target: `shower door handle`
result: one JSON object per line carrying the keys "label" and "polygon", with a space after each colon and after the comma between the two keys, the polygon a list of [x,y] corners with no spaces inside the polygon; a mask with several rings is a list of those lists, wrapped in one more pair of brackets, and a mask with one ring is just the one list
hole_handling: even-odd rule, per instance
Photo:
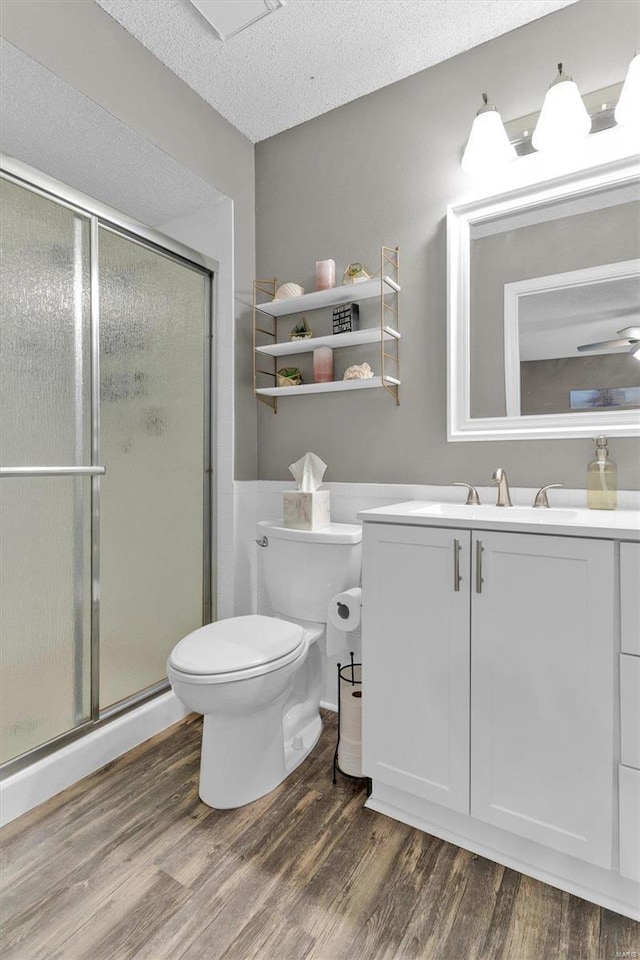
{"label": "shower door handle", "polygon": [[0,478],[13,477],[86,476],[100,476],[106,474],[106,468],[103,466],[54,466],[52,467],[0,467]]}

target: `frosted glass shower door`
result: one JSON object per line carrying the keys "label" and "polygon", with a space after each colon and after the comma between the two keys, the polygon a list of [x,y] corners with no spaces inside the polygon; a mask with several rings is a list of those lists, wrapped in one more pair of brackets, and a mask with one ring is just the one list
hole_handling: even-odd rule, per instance
{"label": "frosted glass shower door", "polygon": [[0,478],[0,690],[1,762],[8,761],[88,721],[91,715],[90,563],[91,559],[91,476],[18,475],[35,467],[50,471],[91,465],[90,300],[90,226],[88,218],[2,177],[0,184],[2,211],[0,346],[0,460],[5,472],[14,467],[17,474]]}
{"label": "frosted glass shower door", "polygon": [[99,232],[100,311],[101,457],[108,473],[101,487],[100,556],[100,707],[106,708],[166,679],[166,658],[179,638],[202,625],[205,602],[203,568],[206,520],[205,407],[208,346],[208,275],[160,252],[104,227]]}

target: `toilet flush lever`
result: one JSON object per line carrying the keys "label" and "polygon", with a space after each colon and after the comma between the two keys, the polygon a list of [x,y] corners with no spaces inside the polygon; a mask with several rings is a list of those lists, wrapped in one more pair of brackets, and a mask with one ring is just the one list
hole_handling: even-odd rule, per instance
{"label": "toilet flush lever", "polygon": [[256,539],[256,542],[258,546],[263,547],[268,547],[269,543],[268,537],[265,534],[261,537]]}

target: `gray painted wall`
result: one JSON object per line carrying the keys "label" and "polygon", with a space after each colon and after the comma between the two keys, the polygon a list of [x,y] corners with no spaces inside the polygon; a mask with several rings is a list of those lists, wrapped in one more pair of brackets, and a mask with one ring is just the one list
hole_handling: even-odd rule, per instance
{"label": "gray painted wall", "polygon": [[[624,0],[584,0],[572,6],[259,144],[256,150],[256,226],[258,275],[300,282],[309,290],[314,289],[314,261],[334,257],[339,271],[351,260],[360,260],[377,273],[380,243],[401,245],[402,391],[399,409],[382,391],[301,397],[280,402],[277,416],[261,405],[258,412],[258,476],[263,479],[286,479],[287,465],[312,449],[328,463],[327,481],[445,483],[457,478],[483,485],[497,464],[506,467],[514,484],[533,485],[555,480],[576,487],[585,486],[585,467],[593,452],[590,439],[570,440],[446,443],[446,207],[470,189],[458,163],[482,92],[487,90],[507,121],[538,110],[560,59],[585,93],[622,80],[640,35],[638,5]],[[640,442],[635,439],[611,440],[611,455],[618,463],[621,488],[640,486]]]}
{"label": "gray painted wall", "polygon": [[607,354],[524,362],[520,364],[521,392],[521,410],[524,415],[541,415],[560,412],[571,413],[570,391],[622,387],[640,387],[640,363],[628,353]]}
{"label": "gray painted wall", "polygon": [[256,413],[251,387],[251,321],[252,283],[255,272],[254,148],[252,144],[91,0],[2,0],[2,36],[104,108],[234,201],[234,222],[236,319],[236,478],[253,479],[256,474]]}

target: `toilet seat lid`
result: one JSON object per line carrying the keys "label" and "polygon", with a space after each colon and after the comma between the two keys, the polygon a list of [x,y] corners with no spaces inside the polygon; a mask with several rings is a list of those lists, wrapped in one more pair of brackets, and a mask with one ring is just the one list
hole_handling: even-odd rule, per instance
{"label": "toilet seat lid", "polygon": [[186,636],[175,647],[169,659],[171,666],[184,673],[201,675],[222,674],[251,669],[285,657],[303,644],[303,626],[266,616],[248,615],[224,620],[205,625]]}

